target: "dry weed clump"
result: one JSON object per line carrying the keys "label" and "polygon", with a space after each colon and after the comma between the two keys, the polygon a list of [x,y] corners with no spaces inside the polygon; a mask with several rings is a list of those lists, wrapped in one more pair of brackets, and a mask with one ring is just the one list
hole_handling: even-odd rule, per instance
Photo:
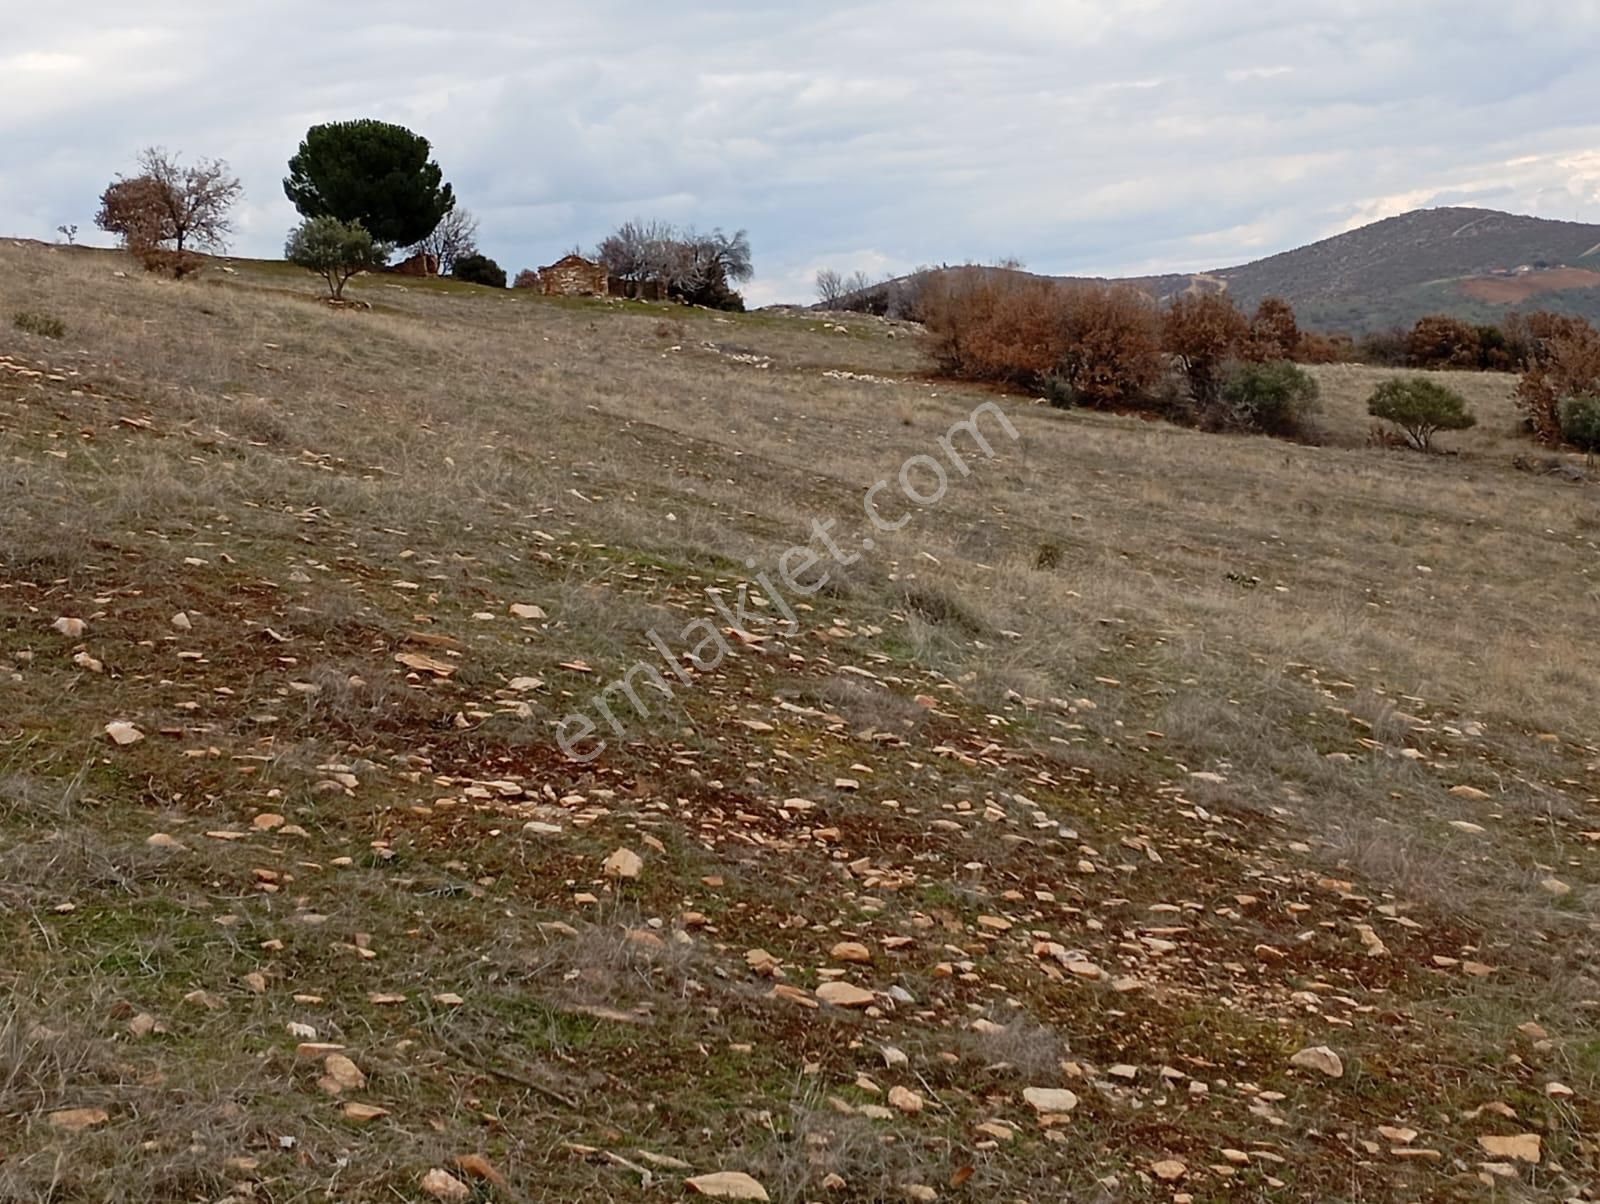
{"label": "dry weed clump", "polygon": [[13,325],[16,329],[45,338],[58,340],[65,337],[67,329],[65,323],[59,318],[29,310],[18,310],[13,317]]}

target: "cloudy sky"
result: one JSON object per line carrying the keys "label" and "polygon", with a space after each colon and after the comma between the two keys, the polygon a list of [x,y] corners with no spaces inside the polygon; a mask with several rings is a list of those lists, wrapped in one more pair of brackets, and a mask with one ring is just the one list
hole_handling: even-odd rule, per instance
{"label": "cloudy sky", "polygon": [[1600,0],[1298,0],[808,0],[452,0],[228,0],[205,6],[189,0],[63,0],[55,5],[8,3],[0,59],[0,234],[47,238],[71,222],[90,240],[97,192],[146,145],[229,160],[247,189],[233,250],[276,255],[294,215],[280,188],[286,161],[311,123],[370,115],[426,134],[462,203],[482,219],[482,248],[511,271],[541,264],[637,215],[750,232],[757,261],[752,301],[808,300],[818,267],[886,273],[928,262],[1018,258],[1043,273],[1114,274],[1224,267],[1418,206],[1462,203],[1600,223]]}

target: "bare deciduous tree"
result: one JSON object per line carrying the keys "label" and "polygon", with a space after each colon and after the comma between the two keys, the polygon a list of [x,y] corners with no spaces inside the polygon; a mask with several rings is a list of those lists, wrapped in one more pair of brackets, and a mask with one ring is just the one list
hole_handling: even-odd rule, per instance
{"label": "bare deciduous tree", "polygon": [[816,284],[819,300],[825,309],[851,308],[850,301],[873,287],[873,282],[866,272],[858,270],[847,277],[834,269],[823,269],[817,273]]}
{"label": "bare deciduous tree", "polygon": [[115,180],[103,193],[96,224],[119,237],[134,251],[159,249],[167,246],[179,253],[196,250],[222,250],[232,229],[228,213],[242,194],[242,186],[223,161],[200,159],[186,168],[159,146],[148,148],[139,155],[140,175]]}
{"label": "bare deciduous tree", "polygon": [[458,207],[446,214],[431,234],[408,249],[414,253],[421,252],[437,258],[439,275],[444,276],[452,275],[456,265],[461,259],[477,253],[476,237],[479,227],[478,219],[469,211]]}
{"label": "bare deciduous tree", "polygon": [[828,268],[819,270],[816,275],[816,290],[819,301],[825,308],[833,309],[846,294],[843,275],[835,269]]}
{"label": "bare deciduous tree", "polygon": [[596,259],[606,266],[610,274],[628,282],[666,281],[671,273],[677,234],[675,228],[664,222],[628,221],[600,243],[595,253]]}
{"label": "bare deciduous tree", "polygon": [[595,254],[611,275],[628,282],[660,282],[671,296],[690,303],[722,308],[742,308],[742,300],[730,285],[750,279],[754,272],[748,235],[743,229],[730,236],[718,229],[706,234],[660,222],[630,221],[602,241]]}

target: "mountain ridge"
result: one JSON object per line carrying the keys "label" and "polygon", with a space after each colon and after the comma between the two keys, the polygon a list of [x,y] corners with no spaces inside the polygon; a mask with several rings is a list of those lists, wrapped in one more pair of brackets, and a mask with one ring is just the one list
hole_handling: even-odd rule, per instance
{"label": "mountain ridge", "polygon": [[1160,299],[1219,285],[1248,309],[1267,296],[1280,296],[1291,302],[1309,325],[1358,331],[1411,322],[1426,313],[1447,312],[1472,320],[1493,320],[1514,308],[1552,308],[1600,319],[1600,225],[1545,219],[1488,209],[1455,206],[1414,210],[1243,264],[1199,273],[1175,273],[1127,280]]}
{"label": "mountain ridge", "polygon": [[1197,272],[1179,272],[1123,277],[1048,275],[1062,281],[1128,284],[1162,303],[1188,292],[1227,292],[1248,310],[1270,295],[1290,301],[1305,327],[1354,334],[1408,325],[1426,314],[1445,313],[1476,322],[1496,322],[1514,310],[1549,309],[1600,321],[1600,224],[1553,220],[1476,207],[1450,206],[1413,210],[1242,264]]}

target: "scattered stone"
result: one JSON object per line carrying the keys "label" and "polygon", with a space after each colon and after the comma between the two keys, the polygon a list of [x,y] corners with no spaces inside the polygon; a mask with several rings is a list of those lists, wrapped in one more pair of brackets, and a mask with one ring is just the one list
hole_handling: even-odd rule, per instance
{"label": "scattered stone", "polygon": [[770,1197],[762,1185],[752,1177],[741,1172],[724,1171],[687,1179],[684,1184],[694,1193],[712,1198],[752,1201],[769,1201]]}
{"label": "scattered stone", "polygon": [[144,740],[145,736],[133,723],[123,720],[116,720],[106,725],[104,729],[107,736],[115,743],[120,746],[128,746]]}
{"label": "scattered stone", "polygon": [[831,1005],[843,1008],[858,1009],[871,1006],[877,1001],[874,993],[842,981],[825,982],[816,989],[816,998]]}
{"label": "scattered stone", "polygon": [[106,1124],[109,1120],[109,1114],[102,1108],[76,1108],[56,1111],[48,1114],[48,1123],[53,1128],[75,1133]]}
{"label": "scattered stone", "polygon": [[840,942],[831,948],[830,955],[836,961],[855,963],[870,963],[872,959],[871,951],[864,945],[856,942]]}
{"label": "scattered stone", "polygon": [[1478,1143],[1491,1157],[1516,1160],[1537,1165],[1542,1159],[1542,1138],[1533,1132],[1513,1135],[1487,1135],[1478,1137]]}
{"label": "scattered stone", "polygon": [[627,848],[619,848],[606,859],[602,867],[603,874],[609,878],[617,880],[635,880],[641,875],[644,863],[638,854]]}
{"label": "scattered stone", "polygon": [[324,1061],[325,1076],[318,1084],[328,1094],[337,1095],[347,1090],[360,1090],[366,1086],[366,1077],[353,1060],[341,1053],[334,1053],[327,1056]]}
{"label": "scattered stone", "polygon": [[87,631],[87,624],[81,619],[66,617],[60,617],[52,625],[53,629],[68,639],[77,640],[83,638]]}
{"label": "scattered stone", "polygon": [[457,670],[456,664],[416,652],[404,652],[395,655],[394,660],[405,667],[419,673],[427,673],[441,679],[453,676]]}
{"label": "scattered stone", "polygon": [[908,1114],[919,1114],[923,1109],[926,1103],[921,1095],[902,1086],[896,1086],[891,1088],[888,1094],[889,1103],[901,1111]]}
{"label": "scattered stone", "polygon": [[1049,1115],[1065,1115],[1075,1110],[1079,1103],[1079,1097],[1072,1091],[1064,1089],[1037,1087],[1031,1087],[1023,1090],[1023,1098],[1037,1113]]}
{"label": "scattered stone", "polygon": [[423,1176],[420,1185],[423,1191],[435,1199],[451,1204],[463,1204],[471,1199],[472,1192],[468,1185],[441,1168],[433,1168]]}
{"label": "scattered stone", "polygon": [[1343,1062],[1336,1052],[1325,1046],[1318,1046],[1304,1049],[1295,1054],[1290,1060],[1291,1065],[1303,1069],[1311,1070],[1335,1079],[1343,1077],[1344,1069]]}
{"label": "scattered stone", "polygon": [[1187,1166],[1181,1161],[1169,1159],[1152,1163],[1151,1168],[1152,1173],[1163,1182],[1175,1182],[1184,1178],[1188,1172]]}

